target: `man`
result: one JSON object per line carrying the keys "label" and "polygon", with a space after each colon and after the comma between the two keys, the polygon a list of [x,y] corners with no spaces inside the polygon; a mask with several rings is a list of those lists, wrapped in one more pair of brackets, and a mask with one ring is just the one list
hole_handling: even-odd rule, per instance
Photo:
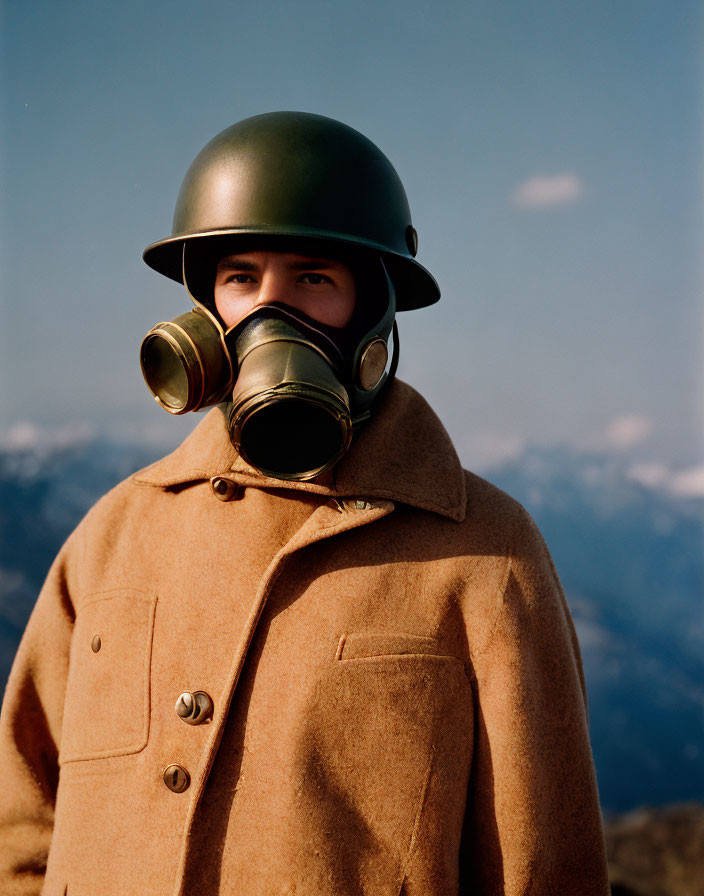
{"label": "man", "polygon": [[448,435],[421,396],[393,377],[398,349],[394,312],[429,305],[440,296],[433,278],[415,260],[417,241],[402,186],[388,160],[366,138],[337,121],[300,113],[275,113],[246,120],[218,135],[195,160],[180,192],[172,235],[145,250],[147,264],[186,285],[195,309],[150,331],[142,346],[143,373],[159,404],[172,413],[216,405],[175,453],[125,481],[100,501],[69,539],[50,572],[13,666],[1,717],[0,890],[9,893],[109,894],[339,894],[605,895],[608,891],[599,807],[588,739],[584,686],[577,641],[553,565],[538,531],[522,507],[491,485],[462,469]]}

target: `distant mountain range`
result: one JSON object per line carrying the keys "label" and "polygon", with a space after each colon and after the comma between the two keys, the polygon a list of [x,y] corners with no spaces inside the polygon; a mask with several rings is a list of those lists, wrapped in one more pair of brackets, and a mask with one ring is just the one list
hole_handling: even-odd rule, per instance
{"label": "distant mountain range", "polygon": [[[533,448],[484,475],[526,505],[543,532],[560,574],[580,636],[590,701],[591,732],[602,803],[607,810],[622,811],[638,805],[704,799],[704,498],[675,495],[660,483],[645,485],[632,476],[625,460],[616,456],[581,453],[565,448]],[[3,686],[16,648],[48,567],[63,541],[95,500],[117,482],[164,453],[145,446],[120,444],[84,433],[53,438],[29,428],[23,434],[0,445],[0,682]]]}
{"label": "distant mountain range", "polygon": [[704,498],[671,495],[665,488],[645,486],[634,479],[624,458],[577,453],[567,449],[532,449],[513,462],[491,472],[489,478],[524,504],[541,528],[558,568],[580,637],[589,696],[592,742],[603,806],[614,811],[644,803],[655,804],[704,798]]}

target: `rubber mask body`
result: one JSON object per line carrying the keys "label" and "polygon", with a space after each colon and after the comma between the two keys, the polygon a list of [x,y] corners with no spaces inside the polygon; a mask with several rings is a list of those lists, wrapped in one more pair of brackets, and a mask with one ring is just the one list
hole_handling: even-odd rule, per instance
{"label": "rubber mask body", "polygon": [[238,375],[234,385],[229,422],[231,440],[245,460],[263,473],[283,479],[303,480],[312,478],[331,468],[348,449],[352,436],[353,415],[349,393],[343,384],[345,363],[343,353],[328,333],[333,330],[310,319],[301,313],[278,304],[264,307],[248,315],[226,338],[236,360]]}

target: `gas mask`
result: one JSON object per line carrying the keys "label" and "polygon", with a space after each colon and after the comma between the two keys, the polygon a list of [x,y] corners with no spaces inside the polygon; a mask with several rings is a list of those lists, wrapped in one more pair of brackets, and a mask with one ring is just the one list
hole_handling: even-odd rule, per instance
{"label": "gas mask", "polygon": [[[141,343],[141,363],[144,377],[158,404],[170,413],[178,415],[226,402],[230,439],[244,460],[263,474],[283,480],[309,480],[330,469],[348,450],[355,428],[370,416],[371,406],[386,383],[393,378],[398,360],[398,336],[395,323],[395,292],[382,259],[377,256],[354,268],[357,300],[351,321],[343,329],[326,325],[283,303],[264,304],[251,312],[234,327],[226,329],[202,285],[191,288],[187,277],[184,245],[183,280],[194,303],[193,310],[152,328]],[[389,365],[389,344],[393,346]]]}

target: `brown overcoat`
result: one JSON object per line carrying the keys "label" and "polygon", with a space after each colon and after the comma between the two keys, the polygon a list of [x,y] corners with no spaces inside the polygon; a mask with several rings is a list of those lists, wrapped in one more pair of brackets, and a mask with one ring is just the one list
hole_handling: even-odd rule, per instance
{"label": "brown overcoat", "polygon": [[[118,485],[92,509],[58,555],[29,623],[10,676],[0,721],[0,892],[4,895],[124,896],[231,893],[240,896],[500,896],[604,896],[608,893],[601,821],[589,742],[581,663],[573,627],[548,551],[523,507],[487,482],[462,470],[449,438],[428,405],[409,387],[397,381],[333,475],[285,487],[249,469],[230,446],[222,413],[214,408],[173,454]],[[205,690],[215,703],[210,722],[186,725],[173,709],[180,692]],[[174,762],[188,771],[190,785],[180,794],[165,786],[163,770]],[[213,476],[232,482],[216,494]]]}

